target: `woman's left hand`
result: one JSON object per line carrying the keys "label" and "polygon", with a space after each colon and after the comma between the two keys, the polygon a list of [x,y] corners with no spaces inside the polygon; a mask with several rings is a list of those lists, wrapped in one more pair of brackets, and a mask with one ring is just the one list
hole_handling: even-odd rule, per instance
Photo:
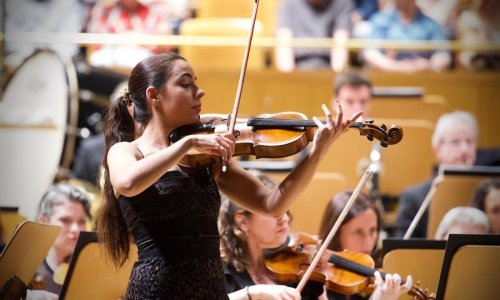
{"label": "woman's left hand", "polygon": [[334,122],[330,110],[323,103],[322,108],[325,113],[326,119],[326,124],[323,124],[317,117],[313,117],[314,121],[318,127],[318,129],[314,137],[313,142],[313,147],[310,152],[314,152],[319,151],[322,156],[330,146],[341,134],[347,130],[352,123],[362,115],[361,111],[357,113],[350,117],[350,119],[343,121],[343,114],[342,109],[340,103],[337,101],[335,102],[338,107],[337,112],[336,119]]}
{"label": "woman's left hand", "polygon": [[381,278],[380,272],[376,271],[375,274],[375,283],[376,287],[369,300],[393,300],[397,299],[403,293],[407,292],[411,289],[412,285],[412,277],[408,276],[405,283],[401,286],[401,278],[398,273],[392,274],[386,274],[385,280]]}

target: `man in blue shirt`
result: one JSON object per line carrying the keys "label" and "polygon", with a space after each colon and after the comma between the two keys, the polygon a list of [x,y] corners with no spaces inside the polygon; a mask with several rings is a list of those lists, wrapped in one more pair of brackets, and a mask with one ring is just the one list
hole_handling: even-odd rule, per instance
{"label": "man in blue shirt", "polygon": [[[430,18],[421,12],[414,0],[395,0],[395,7],[377,14],[371,19],[372,27],[370,38],[384,40],[415,41],[435,41],[446,40],[442,27]],[[373,49],[366,49],[364,53],[364,59],[369,66],[386,71],[403,72],[410,73],[425,70],[430,70],[439,71],[450,66],[451,58],[449,51],[411,51],[405,50],[401,51],[390,49],[381,50]]]}

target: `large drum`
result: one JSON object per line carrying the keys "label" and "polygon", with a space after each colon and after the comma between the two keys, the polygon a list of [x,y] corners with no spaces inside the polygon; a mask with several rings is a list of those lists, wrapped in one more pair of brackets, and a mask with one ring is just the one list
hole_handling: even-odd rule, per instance
{"label": "large drum", "polygon": [[57,179],[65,177],[66,173],[70,166],[74,149],[76,136],[72,132],[76,126],[78,115],[78,91],[76,74],[72,62],[63,62],[53,51],[43,50],[35,53],[24,61],[15,71],[7,82],[0,101],[0,155],[1,159],[0,176],[0,206],[8,206],[19,207],[19,213],[30,219],[35,219],[39,201],[49,186]]}

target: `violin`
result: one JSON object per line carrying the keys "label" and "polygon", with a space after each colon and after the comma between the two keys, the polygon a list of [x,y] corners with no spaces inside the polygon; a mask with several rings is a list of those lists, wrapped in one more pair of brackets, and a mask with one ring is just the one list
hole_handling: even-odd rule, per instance
{"label": "violin", "polygon": [[[323,283],[327,289],[341,294],[348,295],[357,294],[368,290],[370,284],[375,272],[379,271],[382,277],[385,278],[385,273],[374,268],[374,262],[370,255],[346,250],[339,252],[327,250],[323,254],[321,260],[316,266],[309,279],[317,282]],[[299,282],[302,276],[308,267],[318,249],[318,240],[311,236],[303,233],[299,233],[294,241],[283,247],[267,252],[265,263],[267,269],[273,278],[278,282]],[[434,293],[431,293],[426,289],[419,288],[418,283],[407,292],[415,299],[430,300],[436,299]]]}
{"label": "violin", "polygon": [[[296,112],[284,112],[280,113],[262,115],[258,117],[245,119],[239,117],[235,122],[234,134],[237,138],[234,156],[247,155],[253,155],[257,158],[277,158],[290,156],[303,150],[314,137],[314,128],[318,126],[312,120],[308,120],[304,114]],[[224,115],[209,114],[200,116],[198,124],[185,125],[174,130],[169,137],[171,144],[188,135],[197,134],[223,133],[228,131],[230,118]],[[361,122],[354,122],[348,127],[358,129],[361,136],[365,136],[371,141],[377,139],[383,147],[399,143],[403,137],[403,131],[401,127],[394,125],[389,129],[384,124],[377,126],[372,119]],[[220,163],[220,157],[207,154],[198,154],[194,155],[187,155],[181,160],[180,165],[195,167],[202,167],[213,164]]]}

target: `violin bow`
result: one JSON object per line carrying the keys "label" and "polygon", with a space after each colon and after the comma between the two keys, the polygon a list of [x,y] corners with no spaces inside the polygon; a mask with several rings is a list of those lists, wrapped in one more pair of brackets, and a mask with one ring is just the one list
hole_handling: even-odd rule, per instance
{"label": "violin bow", "polygon": [[375,169],[375,166],[371,164],[366,170],[356,187],[341,213],[335,223],[328,235],[323,242],[323,244],[315,255],[315,256],[298,285],[296,289],[301,292],[320,259],[336,233],[342,223],[355,200],[358,196],[361,190],[365,185],[367,180],[371,177]]}
{"label": "violin bow", "polygon": [[432,183],[431,188],[427,194],[420,207],[403,237],[404,241],[410,238],[414,231],[418,223],[429,205],[437,189],[437,184],[443,179],[439,176],[434,179]]}
{"label": "violin bow", "polygon": [[[259,4],[259,0],[255,0],[253,10],[251,22],[251,26],[246,47],[245,50],[241,68],[240,73],[238,85],[232,112],[230,120],[229,131],[234,134],[234,130],[238,113],[239,106],[246,72],[250,51],[251,46],[253,37],[257,14]],[[227,166],[224,164],[221,171],[225,172]]]}

